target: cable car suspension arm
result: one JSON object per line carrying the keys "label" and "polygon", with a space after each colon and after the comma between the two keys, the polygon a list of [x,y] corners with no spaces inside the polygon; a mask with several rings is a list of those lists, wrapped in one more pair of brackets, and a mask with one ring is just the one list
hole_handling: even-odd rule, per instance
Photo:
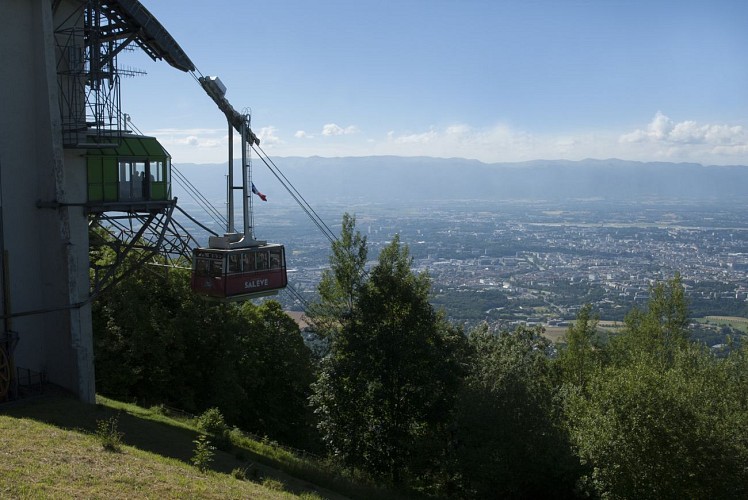
{"label": "cable car suspension arm", "polygon": [[197,69],[190,73],[223,113],[232,127],[241,133],[244,129],[247,138],[242,141],[250,145],[263,162],[317,227],[330,242],[337,241],[337,237],[321,218],[262,149],[258,138],[247,125],[245,116],[237,112],[225,97],[226,88],[219,78],[210,76],[205,77]]}

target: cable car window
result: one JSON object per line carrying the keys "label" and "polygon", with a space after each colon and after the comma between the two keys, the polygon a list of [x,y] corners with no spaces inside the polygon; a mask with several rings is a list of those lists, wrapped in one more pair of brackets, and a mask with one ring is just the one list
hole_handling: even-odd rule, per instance
{"label": "cable car window", "polygon": [[120,182],[130,182],[131,176],[131,163],[128,161],[119,161],[119,178]]}
{"label": "cable car window", "polygon": [[281,253],[279,248],[270,251],[270,269],[277,269],[281,268]]}
{"label": "cable car window", "polygon": [[132,198],[131,185],[131,165],[129,161],[119,161],[119,200],[128,200]]}
{"label": "cable car window", "polygon": [[222,262],[221,260],[213,260],[212,262],[211,271],[211,275],[220,277],[223,273],[223,269]]}
{"label": "cable car window", "polygon": [[146,176],[146,163],[142,161],[134,161],[132,164],[133,169],[132,178],[132,188],[133,198],[138,199],[142,199],[148,192],[148,188],[147,184],[148,180]]}
{"label": "cable car window", "polygon": [[151,181],[161,182],[165,179],[163,179],[164,170],[162,161],[155,160],[151,160],[150,165],[150,175],[152,176]]}
{"label": "cable car window", "polygon": [[209,276],[220,276],[222,273],[222,269],[221,261],[207,258],[197,258],[196,261],[195,270],[198,275]]}
{"label": "cable car window", "polygon": [[224,274],[224,257],[221,253],[199,250],[195,252],[194,261],[195,274],[219,277]]}
{"label": "cable car window", "polygon": [[256,269],[259,270],[264,270],[268,269],[268,259],[267,252],[258,252],[255,254],[256,260]]}
{"label": "cable car window", "polygon": [[247,252],[242,254],[242,266],[244,271],[247,272],[254,270],[254,260],[252,252]]}
{"label": "cable car window", "polygon": [[210,259],[203,259],[199,258],[196,259],[195,270],[197,274],[202,275],[208,275],[210,268]]}
{"label": "cable car window", "polygon": [[240,255],[236,254],[230,254],[229,257],[229,272],[233,273],[242,271],[241,264]]}

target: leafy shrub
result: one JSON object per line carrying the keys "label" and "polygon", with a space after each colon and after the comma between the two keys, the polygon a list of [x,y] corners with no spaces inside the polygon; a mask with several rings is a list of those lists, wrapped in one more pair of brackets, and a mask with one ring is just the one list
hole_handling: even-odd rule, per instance
{"label": "leafy shrub", "polygon": [[246,468],[241,468],[237,467],[232,470],[231,475],[235,478],[243,481],[247,479],[247,473],[248,469]]}
{"label": "leafy shrub", "polygon": [[233,427],[229,432],[229,436],[232,442],[236,443],[239,442],[247,436],[237,427]]}
{"label": "leafy shrub", "polygon": [[197,428],[204,433],[214,435],[220,435],[228,429],[222,414],[218,408],[213,407],[205,411],[197,417]]}
{"label": "leafy shrub", "polygon": [[214,448],[206,434],[201,434],[197,439],[192,442],[195,444],[194,454],[191,460],[194,466],[198,468],[201,472],[205,472],[208,468],[214,457],[215,446]]}
{"label": "leafy shrub", "polygon": [[97,420],[97,429],[95,435],[105,451],[120,452],[122,443],[123,433],[118,431],[118,416],[113,416],[109,418],[101,420]]}
{"label": "leafy shrub", "polygon": [[322,500],[321,496],[315,492],[304,492],[299,495],[299,499],[306,500]]}
{"label": "leafy shrub", "polygon": [[168,414],[168,410],[164,404],[158,404],[150,407],[150,411],[155,414],[162,415],[164,416]]}
{"label": "leafy shrub", "polygon": [[216,447],[221,450],[228,450],[231,446],[230,429],[226,424],[223,416],[219,409],[214,407],[207,410],[197,417],[197,429],[206,434],[211,435]]}
{"label": "leafy shrub", "polygon": [[233,477],[239,480],[249,480],[255,482],[261,482],[263,479],[262,475],[254,464],[251,464],[247,467],[238,467],[233,469],[231,473]]}
{"label": "leafy shrub", "polygon": [[276,491],[283,491],[285,487],[283,483],[277,479],[269,478],[265,478],[261,483],[265,488]]}

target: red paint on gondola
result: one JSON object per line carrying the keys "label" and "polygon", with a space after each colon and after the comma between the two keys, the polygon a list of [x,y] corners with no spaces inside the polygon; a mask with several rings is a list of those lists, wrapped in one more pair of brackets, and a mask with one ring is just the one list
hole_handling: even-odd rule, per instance
{"label": "red paint on gondola", "polygon": [[272,294],[287,286],[287,279],[284,246],[275,244],[236,249],[195,249],[193,253],[193,265],[191,286],[193,291],[202,295],[218,299],[232,299]]}

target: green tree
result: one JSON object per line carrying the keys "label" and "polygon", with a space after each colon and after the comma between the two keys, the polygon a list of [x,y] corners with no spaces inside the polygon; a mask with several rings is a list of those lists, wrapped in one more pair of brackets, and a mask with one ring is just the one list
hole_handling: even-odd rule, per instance
{"label": "green tree", "polygon": [[363,469],[376,476],[397,483],[426,475],[436,477],[447,447],[448,433],[460,370],[460,347],[464,341],[462,335],[448,325],[429,303],[430,280],[426,274],[416,275],[411,270],[412,260],[407,249],[396,236],[382,251],[367,280],[357,285],[357,299],[352,302],[350,321],[341,321],[342,329],[332,340],[330,354],[323,361],[320,376],[314,387],[313,404],[320,419],[320,430],[332,455],[346,465]]}
{"label": "green tree", "polygon": [[209,302],[191,293],[188,272],[159,266],[144,266],[98,299],[93,306],[97,389],[102,394],[147,405],[167,404],[196,414],[212,407],[219,408],[227,422],[296,446],[314,446],[316,442],[311,411],[308,406],[311,383],[314,379],[314,366],[295,322],[284,313],[277,302],[270,301],[262,305]]}
{"label": "green tree", "polygon": [[597,329],[598,317],[592,314],[590,304],[582,307],[577,316],[575,322],[568,327],[565,337],[565,345],[559,349],[558,362],[564,382],[583,388],[585,387],[594,370],[600,366],[601,350],[597,344]]}
{"label": "green tree", "polygon": [[355,230],[356,217],[347,213],[343,215],[340,238],[332,243],[329,269],[323,271],[321,280],[318,286],[320,299],[318,303],[312,305],[310,314],[318,333],[324,336],[328,336],[338,331],[351,317],[357,304],[360,291],[366,278],[365,268],[368,253],[367,240],[359,231]]}
{"label": "green tree", "polygon": [[311,384],[315,379],[315,371],[310,350],[304,343],[296,322],[282,310],[281,305],[275,301],[268,301],[259,306],[246,301],[240,308],[241,316],[246,324],[236,337],[237,350],[241,353],[234,370],[234,375],[241,387],[241,397],[234,403],[238,413],[233,421],[244,428],[305,449],[316,448],[317,442],[313,424],[313,415],[308,403],[311,392]]}
{"label": "green tree", "polygon": [[689,339],[688,322],[688,305],[680,275],[676,274],[672,280],[657,283],[650,287],[650,297],[645,310],[634,309],[625,318],[625,332],[613,340],[613,354],[620,361],[639,356],[650,357],[664,368],[671,362],[674,352],[685,345]]}
{"label": "green tree", "polygon": [[540,328],[519,327],[513,332],[491,333],[485,325],[472,331],[469,336],[471,355],[470,369],[458,405],[457,440],[459,444],[457,455],[460,475],[465,495],[481,498],[562,498],[572,496],[576,479],[580,473],[579,463],[574,456],[554,403],[557,383],[553,365],[548,355],[551,345],[543,336]]}
{"label": "green tree", "polygon": [[189,287],[189,274],[182,270],[156,266],[145,266],[118,284],[95,302],[93,309],[97,389],[104,394],[149,405],[163,403],[198,414],[210,406],[227,407],[234,399],[239,390],[233,368],[240,353],[233,346],[238,334],[243,328],[236,305],[211,303],[193,295]]}
{"label": "green tree", "polygon": [[567,415],[572,436],[581,458],[591,464],[594,472],[587,478],[587,486],[597,495],[615,498],[739,498],[748,493],[748,479],[746,446],[746,406],[732,398],[738,388],[725,371],[725,367],[701,346],[691,345],[675,351],[671,367],[664,371],[650,361],[639,358],[626,365],[608,367],[589,386],[589,398],[577,393],[567,399]]}
{"label": "green tree", "polygon": [[687,307],[678,276],[669,282],[655,285],[646,311],[634,311],[627,319],[627,328],[612,346],[615,356],[588,381],[586,391],[571,388],[564,393],[564,406],[567,426],[580,458],[591,466],[591,473],[584,478],[583,485],[593,495],[615,498],[735,498],[745,496],[748,489],[748,456],[746,452],[748,412],[745,384],[748,373],[743,352],[733,351],[726,360],[717,359],[708,349],[687,341]]}

